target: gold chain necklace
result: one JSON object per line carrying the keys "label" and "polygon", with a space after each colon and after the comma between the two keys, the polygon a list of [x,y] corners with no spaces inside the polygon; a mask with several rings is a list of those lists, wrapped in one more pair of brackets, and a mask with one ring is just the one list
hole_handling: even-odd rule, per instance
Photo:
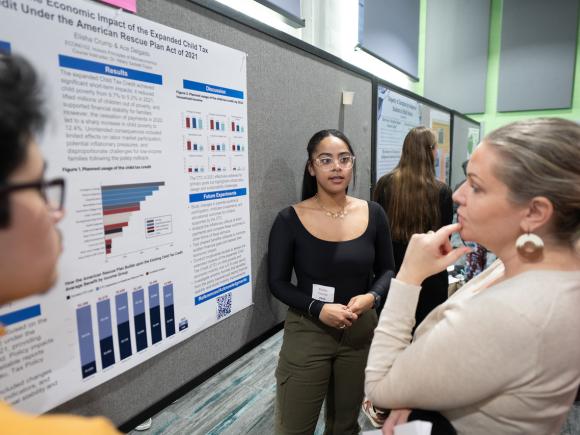
{"label": "gold chain necklace", "polygon": [[316,201],[321,209],[325,212],[326,216],[328,216],[334,219],[344,219],[344,217],[348,215],[348,211],[346,209],[346,205],[341,208],[337,211],[335,212],[325,207],[322,203],[319,196],[318,197],[318,193],[316,193],[315,196]]}

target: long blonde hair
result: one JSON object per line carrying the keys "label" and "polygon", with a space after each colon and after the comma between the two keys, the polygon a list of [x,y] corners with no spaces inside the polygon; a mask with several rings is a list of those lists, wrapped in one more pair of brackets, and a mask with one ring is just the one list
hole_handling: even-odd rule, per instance
{"label": "long blonde hair", "polygon": [[378,182],[374,192],[374,200],[383,206],[388,216],[393,240],[407,242],[414,233],[425,232],[429,230],[435,230],[440,226],[439,195],[441,184],[435,177],[433,149],[436,145],[436,136],[431,129],[424,127],[415,127],[409,131],[404,140],[401,158],[396,168],[391,172],[383,176]]}

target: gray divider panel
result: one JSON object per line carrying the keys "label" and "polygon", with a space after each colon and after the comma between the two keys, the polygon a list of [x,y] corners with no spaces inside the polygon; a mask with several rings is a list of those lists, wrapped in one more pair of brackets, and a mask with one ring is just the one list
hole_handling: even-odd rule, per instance
{"label": "gray divider panel", "polygon": [[[350,191],[357,197],[368,199],[370,182],[372,85],[370,80],[327,62],[185,0],[139,0],[137,15],[248,53],[247,67],[249,159],[253,295],[253,306],[228,318],[112,380],[58,407],[56,411],[89,415],[104,414],[118,424],[124,423],[230,355],[283,320],[286,308],[271,296],[267,283],[267,244],[270,227],[278,211],[299,200],[308,138],[322,128],[341,128],[351,140],[357,156],[357,186]],[[354,104],[345,108],[341,105],[341,90],[355,91]]]}
{"label": "gray divider panel", "polygon": [[427,6],[426,44],[425,59],[425,80],[424,93],[425,97],[464,113],[481,113],[485,111],[485,96],[488,61],[488,49],[490,14],[490,0],[428,0]]}
{"label": "gray divider panel", "polygon": [[578,14],[578,0],[504,0],[503,5],[502,30],[499,81],[498,111],[510,111],[567,108],[571,107],[576,49]]}

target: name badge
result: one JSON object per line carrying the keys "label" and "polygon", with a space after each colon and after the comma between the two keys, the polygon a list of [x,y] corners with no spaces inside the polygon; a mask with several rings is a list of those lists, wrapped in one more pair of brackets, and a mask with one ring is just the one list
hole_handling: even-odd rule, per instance
{"label": "name badge", "polygon": [[335,288],[333,287],[325,286],[317,284],[313,284],[312,298],[324,302],[334,302],[334,298]]}

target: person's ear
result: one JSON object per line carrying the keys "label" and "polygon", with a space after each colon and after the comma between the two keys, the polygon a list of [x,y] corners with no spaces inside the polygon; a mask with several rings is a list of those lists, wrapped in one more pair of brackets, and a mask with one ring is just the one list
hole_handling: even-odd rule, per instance
{"label": "person's ear", "polygon": [[311,162],[309,161],[307,165],[308,171],[310,175],[314,177],[315,176],[315,172]]}
{"label": "person's ear", "polygon": [[540,196],[532,198],[529,203],[527,208],[525,211],[525,215],[522,219],[521,226],[522,230],[526,232],[534,233],[538,228],[545,227],[552,217],[554,213],[554,208],[552,202],[544,196]]}

